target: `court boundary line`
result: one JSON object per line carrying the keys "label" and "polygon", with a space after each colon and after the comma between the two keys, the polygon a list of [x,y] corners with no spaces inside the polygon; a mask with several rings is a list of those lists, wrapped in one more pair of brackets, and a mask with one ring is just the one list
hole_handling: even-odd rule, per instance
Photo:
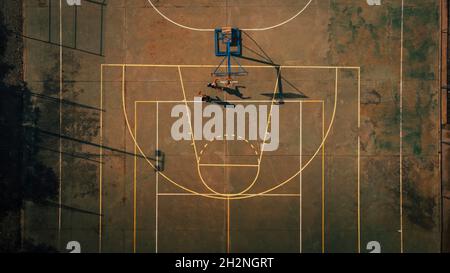
{"label": "court boundary line", "polygon": [[[103,184],[102,186],[103,180],[103,145],[103,111],[100,111],[100,144],[99,151],[100,155],[99,160],[100,158],[99,171],[99,211],[98,242],[98,252],[102,254],[102,220],[103,206],[103,202],[102,198],[103,194],[102,189],[103,191]],[[100,109],[102,109],[103,105],[103,81],[101,81],[100,86],[101,84],[100,101]],[[100,72],[101,78],[102,80],[103,78],[103,70],[102,68]]]}
{"label": "court boundary line", "polygon": [[[122,89],[124,88],[125,82],[125,67],[172,67],[201,68],[216,67],[213,65],[155,65],[123,64],[118,65],[116,64],[101,64],[101,81],[100,85],[101,95],[101,106],[103,106],[103,67],[122,67]],[[337,74],[339,70],[350,69],[358,70],[358,99],[360,99],[361,81],[361,67],[341,66],[282,66],[283,68],[292,69],[335,69]],[[335,95],[335,109],[326,135],[328,136],[334,122],[337,103],[337,92]],[[291,179],[288,180],[274,188],[256,195],[254,197],[262,196],[287,184]],[[100,215],[99,226],[99,252],[101,252],[102,226]],[[358,173],[358,216],[360,213],[360,178]],[[99,201],[99,211],[102,212],[102,191],[100,188],[99,193],[100,196]],[[274,68],[270,66],[245,66],[249,68]],[[360,246],[359,236],[360,230],[360,220],[358,217],[358,246]],[[101,143],[103,143],[103,122],[101,123],[100,129],[101,133]],[[360,100],[358,106],[358,120],[360,123]],[[102,167],[101,165],[100,167],[100,180],[102,180]],[[102,148],[100,147],[101,152],[100,157],[102,160]],[[321,146],[325,145],[325,139],[321,145]],[[102,181],[98,182],[102,188]],[[360,160],[360,155],[358,155],[358,163]],[[337,86],[338,78],[335,79]],[[102,113],[101,114],[101,120],[103,121]],[[304,101],[308,103],[308,100]]]}
{"label": "court boundary line", "polygon": [[359,255],[361,252],[361,148],[362,144],[361,139],[361,70],[358,70],[358,83],[359,81],[358,88],[358,146],[357,151],[358,155],[357,174],[358,172],[357,191],[357,231],[358,229],[357,236],[357,248]]}
{"label": "court boundary line", "polygon": [[[196,64],[143,64],[121,63],[105,63],[100,65],[103,67],[131,67],[140,68],[144,67],[155,68],[179,68],[177,67],[184,68],[216,68],[218,65],[210,64],[206,64],[202,65]],[[235,65],[230,66],[233,68],[243,67],[244,68],[257,68],[274,69],[275,67],[279,67],[285,69],[334,69],[345,70],[343,69],[354,70],[358,70],[362,68],[358,66],[325,66],[319,65],[315,66],[309,65],[311,66],[301,65],[281,65],[277,66],[265,65],[243,65],[241,66]]]}
{"label": "court boundary line", "polygon": [[[159,216],[159,171],[156,171],[155,174],[156,178],[155,193],[155,200],[156,198],[155,205],[155,253],[158,253],[158,249],[159,243],[158,238],[159,220],[158,222]],[[156,147],[158,151],[159,149],[159,104],[157,101],[156,106],[156,119],[157,123],[156,134],[156,142],[157,140]],[[137,119],[134,120],[135,124],[137,124]],[[135,103],[135,109],[138,109],[136,108],[137,106],[135,101]],[[136,147],[138,146],[134,145],[132,146]],[[136,156],[134,156],[135,158],[136,160]],[[136,168],[135,171],[136,173]]]}
{"label": "court boundary line", "polygon": [[[136,179],[137,177],[137,173],[135,170],[133,173],[133,253],[136,253],[136,249],[137,233],[136,229],[137,227],[137,181]],[[134,170],[138,169],[137,168],[137,159],[135,155],[134,157],[133,155],[133,160]],[[134,134],[137,135],[137,124],[135,121],[134,126]],[[136,121],[137,117],[137,109],[135,106],[134,111],[134,118]],[[136,145],[133,145],[134,149],[134,156],[137,152]]]}

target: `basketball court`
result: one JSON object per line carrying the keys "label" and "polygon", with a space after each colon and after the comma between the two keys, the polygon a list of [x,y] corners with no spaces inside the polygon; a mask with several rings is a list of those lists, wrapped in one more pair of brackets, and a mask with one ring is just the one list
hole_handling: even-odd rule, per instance
{"label": "basketball court", "polygon": [[[143,253],[192,252],[234,253],[257,252],[321,253],[336,252],[366,253],[371,251],[396,252],[438,251],[440,245],[439,203],[440,171],[438,142],[439,114],[437,91],[438,71],[439,37],[422,36],[434,22],[439,29],[439,1],[321,1],[317,0],[261,1],[184,1],[176,0],[82,1],[81,6],[70,6],[63,0],[26,0],[25,5],[25,31],[26,36],[25,79],[34,90],[91,107],[81,109],[65,105],[42,105],[43,115],[53,121],[41,124],[42,129],[81,140],[75,143],[66,137],[48,142],[58,146],[60,153],[42,153],[60,176],[58,206],[49,208],[27,203],[23,221],[26,236],[65,252],[68,241],[78,241],[83,252],[120,252]],[[202,133],[215,116],[196,111],[196,106],[206,110],[209,104],[198,100],[199,93],[216,98],[224,118],[230,106],[257,110],[244,114],[245,131],[227,123],[226,128],[210,127],[215,133],[214,139],[201,138],[194,131],[199,127]],[[242,55],[227,67],[219,66],[221,58],[215,55],[215,30],[227,26],[238,28],[242,36]],[[216,69],[229,73],[241,69],[246,74],[233,76],[233,85],[225,91],[206,87],[213,80]],[[174,140],[173,127],[179,117],[174,115],[174,109],[186,109],[188,139]],[[264,147],[274,140],[274,126],[278,127],[277,148],[268,152]],[[82,152],[88,160],[67,155]],[[259,131],[252,136],[250,128],[257,123]],[[427,50],[418,53],[414,50],[424,44]],[[423,67],[425,61],[436,66]],[[417,16],[423,25],[416,26]]]}

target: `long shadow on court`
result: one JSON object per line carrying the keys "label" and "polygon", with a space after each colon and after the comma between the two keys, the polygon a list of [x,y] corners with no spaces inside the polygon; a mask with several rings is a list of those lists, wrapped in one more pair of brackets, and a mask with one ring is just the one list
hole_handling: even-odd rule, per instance
{"label": "long shadow on court", "polygon": [[[304,93],[291,82],[282,75],[282,71],[280,69],[281,65],[274,62],[272,58],[268,55],[255,39],[250,35],[247,32],[243,31],[244,35],[248,37],[253,43],[257,48],[257,50],[253,49],[250,47],[243,45],[243,47],[254,54],[260,58],[260,59],[255,58],[247,56],[241,56],[240,58],[250,61],[268,65],[273,66],[277,73],[278,77],[278,92],[274,97],[273,93],[266,93],[260,94],[268,97],[278,100],[278,102],[282,104],[284,99],[302,99],[309,98]],[[298,93],[284,93],[284,88],[283,83],[285,83],[295,90]]]}
{"label": "long shadow on court", "polygon": [[252,97],[247,97],[239,90],[247,88],[244,86],[236,86],[233,88],[229,88],[227,87],[223,88],[223,91],[230,95],[237,97],[241,99],[249,99]]}

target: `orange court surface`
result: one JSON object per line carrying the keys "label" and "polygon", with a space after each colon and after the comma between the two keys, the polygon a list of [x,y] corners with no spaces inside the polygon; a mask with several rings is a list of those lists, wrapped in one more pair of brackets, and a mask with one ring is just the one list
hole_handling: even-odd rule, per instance
{"label": "orange court surface", "polygon": [[[341,0],[105,0],[82,0],[79,6],[56,0],[24,0],[24,77],[28,86],[40,94],[58,98],[59,102],[38,101],[40,112],[39,131],[46,133],[42,145],[59,151],[39,150],[39,157],[53,169],[58,177],[58,192],[51,207],[26,201],[23,216],[23,238],[67,253],[68,242],[78,241],[83,252],[172,253],[366,253],[374,251],[393,253],[438,252],[441,247],[441,187],[439,81],[440,31],[440,1],[386,0],[379,1]],[[222,58],[215,55],[215,29],[228,26],[241,30],[242,54],[229,66],[219,66]],[[217,67],[222,72],[243,70],[227,88],[210,88],[206,85],[221,77],[212,75]],[[227,119],[227,110],[247,109],[240,121],[235,115],[234,124]],[[184,122],[184,139],[173,138],[177,123]],[[201,137],[195,131],[209,131],[215,134],[213,138]],[[199,93],[212,98],[214,103],[198,101]],[[225,121],[222,127],[212,121]],[[266,148],[277,141],[275,149]]]}

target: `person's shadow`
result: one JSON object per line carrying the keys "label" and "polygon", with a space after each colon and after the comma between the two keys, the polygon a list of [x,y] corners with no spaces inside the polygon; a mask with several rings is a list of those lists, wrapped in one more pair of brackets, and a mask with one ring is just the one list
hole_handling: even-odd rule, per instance
{"label": "person's shadow", "polygon": [[234,88],[225,87],[224,86],[223,91],[229,94],[237,97],[241,99],[249,99],[252,97],[244,97],[244,96],[240,91],[239,89],[242,88],[247,88],[244,86],[237,86]]}
{"label": "person's shadow", "polygon": [[211,103],[213,103],[219,105],[220,105],[226,108],[229,107],[234,108],[236,105],[226,101],[224,101],[217,96],[216,97],[211,99]]}

